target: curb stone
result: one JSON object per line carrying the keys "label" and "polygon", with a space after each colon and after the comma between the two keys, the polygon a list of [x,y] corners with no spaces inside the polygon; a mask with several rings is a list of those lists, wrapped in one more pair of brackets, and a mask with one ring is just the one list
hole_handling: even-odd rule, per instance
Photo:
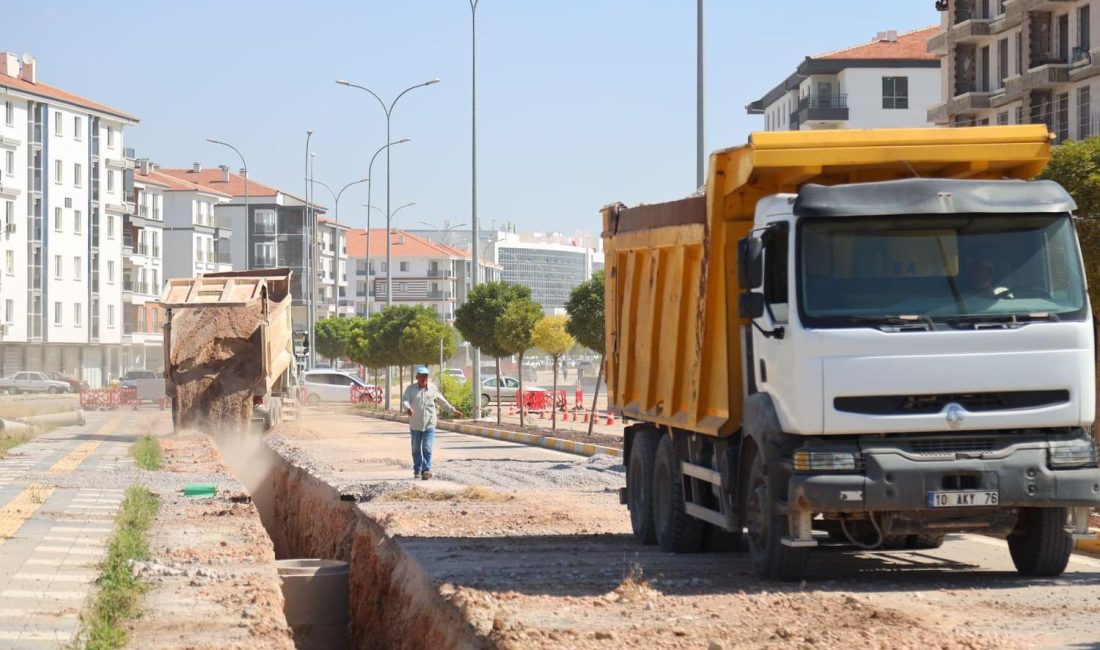
{"label": "curb stone", "polygon": [[[529,433],[497,429],[478,425],[440,421],[437,425],[437,429],[540,447],[589,457],[601,454],[622,458],[623,451],[619,449],[587,443],[578,442]],[[386,412],[362,412],[362,416],[407,423],[408,417]]]}

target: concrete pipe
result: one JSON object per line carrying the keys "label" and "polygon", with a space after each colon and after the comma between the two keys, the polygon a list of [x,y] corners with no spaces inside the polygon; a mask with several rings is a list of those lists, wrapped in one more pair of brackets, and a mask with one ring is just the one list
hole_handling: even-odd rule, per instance
{"label": "concrete pipe", "polygon": [[284,611],[288,623],[294,631],[295,645],[298,650],[329,649],[346,649],[348,645],[347,633],[349,613],[348,563],[342,561],[317,559],[289,559],[277,561],[277,568],[282,584],[285,602]]}
{"label": "concrete pipe", "polygon": [[7,419],[0,418],[0,437],[8,437],[27,432],[29,428],[29,425],[23,422]]}
{"label": "concrete pipe", "polygon": [[86,422],[83,410],[75,410],[57,413],[29,416],[20,419],[29,424],[38,425],[71,426],[84,425]]}

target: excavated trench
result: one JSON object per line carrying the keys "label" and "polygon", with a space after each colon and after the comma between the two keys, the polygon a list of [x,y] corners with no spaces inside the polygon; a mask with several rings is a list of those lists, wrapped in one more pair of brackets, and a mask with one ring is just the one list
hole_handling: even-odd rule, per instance
{"label": "excavated trench", "polygon": [[[219,444],[223,457],[250,492],[279,560],[298,559],[336,560],[348,563],[348,649],[397,648],[484,648],[493,645],[475,631],[459,610],[441,596],[415,560],[401,548],[400,542],[387,535],[378,521],[361,509],[354,497],[344,496],[333,486],[289,460],[266,444],[262,436],[222,436]],[[310,634],[307,625],[305,630],[295,630],[298,647],[310,647],[302,639]]]}

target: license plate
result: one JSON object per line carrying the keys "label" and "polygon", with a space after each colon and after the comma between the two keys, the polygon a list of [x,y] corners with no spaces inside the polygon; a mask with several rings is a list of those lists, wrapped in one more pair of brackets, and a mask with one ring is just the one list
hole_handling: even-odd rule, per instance
{"label": "license plate", "polygon": [[933,491],[928,493],[928,504],[930,508],[998,506],[998,491]]}

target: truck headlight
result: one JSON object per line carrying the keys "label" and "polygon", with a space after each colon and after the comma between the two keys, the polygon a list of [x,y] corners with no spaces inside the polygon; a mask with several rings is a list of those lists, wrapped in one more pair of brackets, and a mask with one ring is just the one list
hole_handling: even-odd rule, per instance
{"label": "truck headlight", "polygon": [[1098,456],[1095,441],[1090,439],[1080,439],[1058,443],[1053,443],[1048,450],[1048,464],[1050,468],[1074,468],[1098,466]]}
{"label": "truck headlight", "polygon": [[861,452],[830,452],[801,450],[795,452],[793,458],[793,466],[795,471],[858,471],[863,469],[863,460]]}

